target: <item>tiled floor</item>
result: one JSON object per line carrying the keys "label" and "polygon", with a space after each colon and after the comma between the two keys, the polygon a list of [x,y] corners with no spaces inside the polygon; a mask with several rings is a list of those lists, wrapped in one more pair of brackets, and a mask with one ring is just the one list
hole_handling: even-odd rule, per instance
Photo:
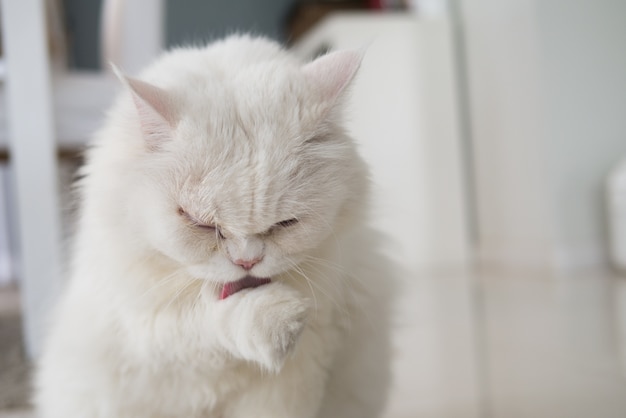
{"label": "tiled floor", "polygon": [[577,277],[548,278],[527,276],[484,275],[478,279],[461,274],[444,277],[416,280],[407,285],[397,334],[396,385],[389,412],[385,418],[451,417],[466,418],[609,418],[626,417],[626,279],[613,278],[606,274],[584,275]]}
{"label": "tiled floor", "polygon": [[[395,384],[387,418],[611,418],[626,417],[626,279],[613,278],[606,274],[589,274],[578,277],[551,278],[527,276],[484,275],[476,279],[467,274],[453,274],[407,281],[397,315],[396,330]],[[30,418],[26,415],[0,414],[0,418]]]}
{"label": "tiled floor", "polygon": [[0,418],[33,418],[33,414],[28,411],[15,411],[1,412],[0,410]]}

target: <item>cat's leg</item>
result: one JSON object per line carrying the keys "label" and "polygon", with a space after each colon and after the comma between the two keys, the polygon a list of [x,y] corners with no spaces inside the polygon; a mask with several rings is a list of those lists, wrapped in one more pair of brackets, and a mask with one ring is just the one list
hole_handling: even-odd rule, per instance
{"label": "cat's leg", "polygon": [[378,257],[365,257],[365,261],[355,264],[351,270],[359,279],[349,286],[351,290],[347,305],[351,320],[349,325],[343,334],[343,342],[333,361],[322,407],[318,418],[375,418],[380,417],[385,406],[391,380],[390,364],[391,360],[391,348],[390,303],[393,290],[388,281],[377,278],[386,277],[384,272],[390,270]]}
{"label": "cat's leg", "polygon": [[70,418],[93,417],[103,417],[104,415],[88,399],[78,399],[74,396],[68,396],[67,392],[60,390],[57,391],[46,388],[46,394],[40,394],[36,400],[36,416],[39,418]]}
{"label": "cat's leg", "polygon": [[213,308],[213,325],[217,341],[235,357],[255,362],[262,366],[266,371],[274,373],[280,371],[288,354],[292,351],[305,325],[309,308],[309,301],[298,291],[282,283],[272,283],[253,289],[247,289],[216,302]]}
{"label": "cat's leg", "polygon": [[37,383],[38,387],[35,396],[34,401],[37,418],[130,418],[134,415],[120,413],[117,407],[118,400],[110,398],[110,393],[105,385],[101,385],[102,377],[98,376],[99,371],[94,369],[81,371],[77,371],[74,366],[64,361],[62,366],[50,368],[43,377],[40,373]]}
{"label": "cat's leg", "polygon": [[237,401],[228,408],[226,416],[236,418],[317,418],[323,399],[328,379],[329,364],[332,360],[332,343],[324,339],[324,336],[307,328],[303,333],[294,353],[288,357],[282,370],[277,374],[263,374],[251,384]]}
{"label": "cat's leg", "polygon": [[235,418],[317,418],[323,396],[323,384],[317,382],[313,386],[311,381],[291,380],[286,380],[276,385],[265,384],[264,386],[249,390],[245,395],[243,399],[230,409],[228,416]]}
{"label": "cat's leg", "polygon": [[383,328],[376,329],[363,324],[352,331],[346,344],[342,349],[334,363],[319,416],[319,418],[375,418],[380,417],[386,403],[390,382],[390,344],[387,330]]}

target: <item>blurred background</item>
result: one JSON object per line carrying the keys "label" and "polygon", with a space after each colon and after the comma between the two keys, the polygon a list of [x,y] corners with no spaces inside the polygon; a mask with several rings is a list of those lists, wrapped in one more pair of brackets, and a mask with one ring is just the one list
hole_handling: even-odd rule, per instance
{"label": "blurred background", "polygon": [[185,44],[197,45],[239,31],[265,35],[282,41],[305,60],[332,49],[367,47],[367,52],[346,112],[348,127],[372,168],[374,187],[373,223],[389,235],[388,252],[403,270],[403,287],[394,318],[394,381],[386,418],[452,417],[467,418],[626,417],[626,255],[626,165],[619,169],[626,152],[626,8],[624,0],[371,0],[359,1],[237,0],[221,1],[185,0],[1,0],[0,9],[0,417],[28,417],[30,360],[38,353],[48,310],[62,287],[65,250],[76,210],[69,188],[84,148],[119,88],[105,64],[112,61],[133,75],[165,48]]}

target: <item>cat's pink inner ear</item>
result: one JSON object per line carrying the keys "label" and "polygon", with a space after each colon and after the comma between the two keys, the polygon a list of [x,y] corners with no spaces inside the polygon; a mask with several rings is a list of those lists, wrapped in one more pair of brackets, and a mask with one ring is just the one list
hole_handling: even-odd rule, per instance
{"label": "cat's pink inner ear", "polygon": [[173,127],[175,126],[176,120],[173,103],[167,92],[160,88],[149,83],[123,75],[116,69],[116,74],[120,79],[129,89],[132,95],[133,101],[137,110],[142,131],[149,146],[155,148],[164,142],[171,139]]}
{"label": "cat's pink inner ear", "polygon": [[304,65],[302,69],[304,73],[315,86],[325,100],[335,100],[349,84],[354,77],[360,66],[363,56],[362,52],[348,50],[333,52],[316,59],[308,64]]}

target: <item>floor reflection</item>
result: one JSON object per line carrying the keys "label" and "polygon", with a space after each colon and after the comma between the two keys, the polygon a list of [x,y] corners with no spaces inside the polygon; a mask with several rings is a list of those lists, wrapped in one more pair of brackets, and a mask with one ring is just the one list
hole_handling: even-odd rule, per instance
{"label": "floor reflection", "polygon": [[[591,274],[557,278],[498,274],[476,276],[460,274],[426,275],[405,281],[397,308],[394,326],[395,338],[394,368],[395,381],[386,418],[626,418],[626,278],[618,278],[605,274]],[[0,418],[28,418],[30,414],[9,413],[0,411]]]}
{"label": "floor reflection", "polygon": [[387,418],[444,417],[504,417],[509,418],[568,417],[626,417],[626,280],[598,274],[572,277],[554,278],[527,276],[484,275],[476,277],[464,274],[415,279],[406,283],[406,291],[399,307],[396,335],[396,384]]}

